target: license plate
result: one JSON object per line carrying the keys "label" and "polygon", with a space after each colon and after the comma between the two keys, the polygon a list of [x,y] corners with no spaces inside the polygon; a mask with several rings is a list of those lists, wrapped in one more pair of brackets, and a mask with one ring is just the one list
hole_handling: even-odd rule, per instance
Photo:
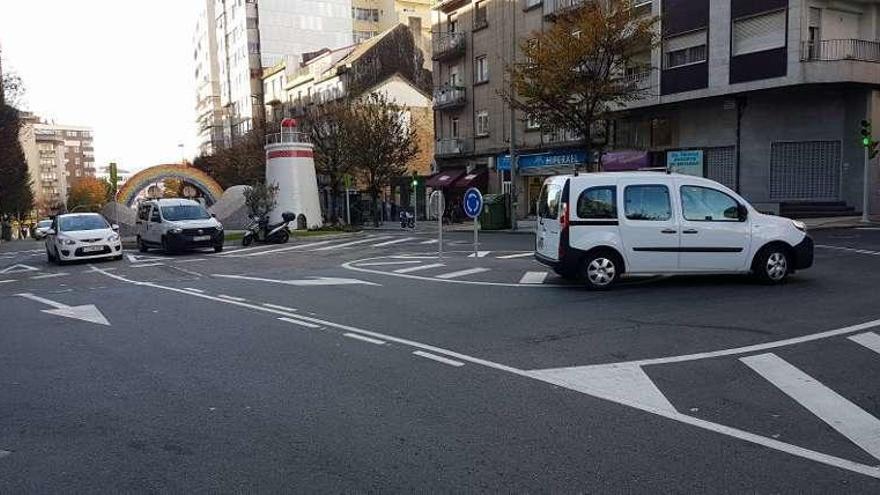
{"label": "license plate", "polygon": [[84,253],[95,252],[99,252],[104,250],[104,246],[87,246],[82,248]]}
{"label": "license plate", "polygon": [[197,236],[193,237],[193,241],[196,242],[206,241],[211,239],[211,236],[207,235],[203,235],[205,236]]}

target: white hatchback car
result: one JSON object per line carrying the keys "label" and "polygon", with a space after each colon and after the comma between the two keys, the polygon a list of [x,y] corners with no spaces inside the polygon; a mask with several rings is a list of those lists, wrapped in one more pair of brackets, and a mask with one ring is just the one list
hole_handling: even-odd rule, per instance
{"label": "white hatchback car", "polygon": [[110,225],[103,216],[95,213],[58,214],[53,220],[51,227],[47,230],[45,243],[48,261],[63,264],[71,261],[104,258],[123,259],[122,246],[117,225]]}
{"label": "white hatchback car", "polygon": [[582,280],[591,289],[608,289],[624,274],[752,273],[766,283],[778,284],[796,270],[809,268],[813,262],[813,243],[803,222],[760,213],[735,192],[716,182],[693,176],[655,172],[622,172],[549,177],[544,183],[538,205],[538,219],[535,256],[537,260],[551,267],[563,277]]}

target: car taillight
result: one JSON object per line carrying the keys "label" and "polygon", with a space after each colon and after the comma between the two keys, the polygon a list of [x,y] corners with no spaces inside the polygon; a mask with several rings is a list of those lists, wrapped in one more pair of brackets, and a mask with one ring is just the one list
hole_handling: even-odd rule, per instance
{"label": "car taillight", "polygon": [[569,212],[569,203],[563,203],[560,221],[560,231],[558,247],[558,259],[562,260],[568,242]]}
{"label": "car taillight", "polygon": [[562,203],[562,212],[560,222],[560,226],[562,230],[566,230],[569,226],[569,207],[568,203]]}

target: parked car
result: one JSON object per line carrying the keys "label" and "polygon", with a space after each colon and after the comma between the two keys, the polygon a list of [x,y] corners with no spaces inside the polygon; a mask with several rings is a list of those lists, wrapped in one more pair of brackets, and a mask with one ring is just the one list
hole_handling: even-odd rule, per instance
{"label": "parked car", "polygon": [[52,219],[45,219],[40,221],[39,221],[33,229],[31,236],[36,240],[41,240],[46,237],[46,233],[51,227],[52,223]]}
{"label": "parked car", "polygon": [[122,259],[122,246],[120,237],[118,233],[118,226],[109,224],[105,218],[99,214],[93,213],[61,214],[55,217],[46,232],[45,243],[48,261],[64,264],[70,261],[104,258]]}
{"label": "parked car", "polygon": [[218,221],[198,202],[186,199],[159,199],[142,202],[139,206],[137,221],[137,244],[140,252],[146,252],[151,248],[160,248],[167,253],[198,248],[213,248],[215,252],[222,252],[224,242],[224,232],[222,224]]}
{"label": "parked car", "polygon": [[624,274],[751,273],[767,284],[779,284],[797,270],[809,268],[813,262],[813,242],[800,221],[760,213],[736,193],[721,184],[704,178],[658,172],[621,172],[548,177],[544,184],[539,199],[535,257],[565,278],[581,279],[590,289],[608,289]]}

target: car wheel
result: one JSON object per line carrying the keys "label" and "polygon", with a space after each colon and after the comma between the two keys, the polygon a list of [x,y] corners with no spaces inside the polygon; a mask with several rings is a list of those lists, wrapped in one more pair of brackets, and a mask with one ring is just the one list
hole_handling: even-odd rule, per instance
{"label": "car wheel", "polygon": [[50,263],[54,263],[55,260],[54,257],[51,252],[47,247],[46,249],[46,253],[48,262]]}
{"label": "car wheel", "polygon": [[137,239],[137,245],[139,252],[143,253],[147,253],[148,252],[148,248],[140,236],[138,236]]}
{"label": "car wheel", "polygon": [[289,233],[285,230],[280,233],[278,239],[278,243],[281,244],[285,244],[289,241],[289,237],[290,237]]}
{"label": "car wheel", "polygon": [[161,243],[162,249],[165,254],[172,254],[172,249],[171,249],[166,237],[162,237],[162,239]]}
{"label": "car wheel", "polygon": [[249,246],[253,243],[253,239],[254,240],[252,235],[245,235],[242,239],[242,245],[245,247]]}
{"label": "car wheel", "polygon": [[775,285],[783,283],[791,272],[791,259],[786,249],[781,246],[772,246],[762,249],[756,257],[753,267],[753,271],[760,282],[770,285]]}
{"label": "car wheel", "polygon": [[609,290],[618,280],[622,271],[622,264],[617,256],[612,253],[602,251],[588,255],[583,261],[581,277],[588,289],[595,290]]}
{"label": "car wheel", "polygon": [[121,261],[123,259],[123,255],[121,253],[120,255],[114,256],[112,259],[116,261]]}
{"label": "car wheel", "polygon": [[214,247],[214,251],[215,253],[219,253],[223,251],[224,247],[221,243],[220,245],[215,245]]}

